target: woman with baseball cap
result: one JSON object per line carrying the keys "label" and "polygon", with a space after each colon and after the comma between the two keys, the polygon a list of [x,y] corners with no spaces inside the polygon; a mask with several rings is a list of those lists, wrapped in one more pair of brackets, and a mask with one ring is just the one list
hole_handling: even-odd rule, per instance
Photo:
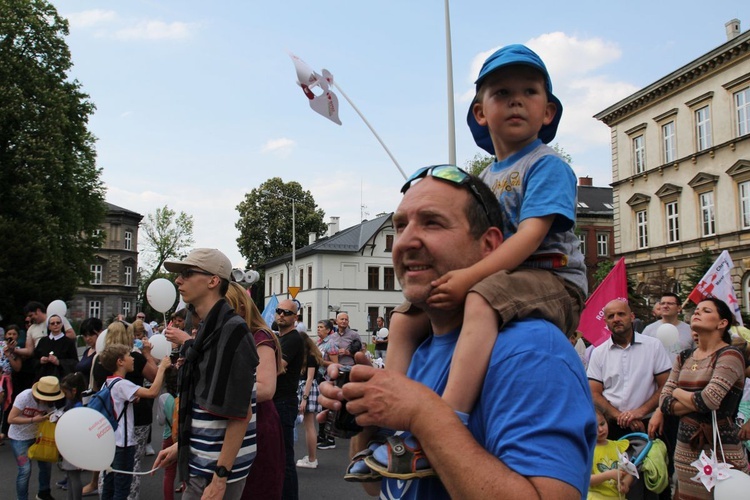
{"label": "woman with baseball cap", "polygon": [[[28,457],[28,449],[35,441],[38,424],[48,418],[51,412],[55,409],[53,402],[63,399],[64,395],[60,387],[58,378],[53,376],[43,376],[29,389],[22,391],[16,398],[11,409],[8,420],[10,424],[8,435],[18,467],[16,482],[17,500],[28,500],[28,489],[31,472],[31,461]],[[52,499],[50,491],[51,463],[43,462],[38,462],[39,470],[38,479],[40,483],[36,499],[47,500]]]}

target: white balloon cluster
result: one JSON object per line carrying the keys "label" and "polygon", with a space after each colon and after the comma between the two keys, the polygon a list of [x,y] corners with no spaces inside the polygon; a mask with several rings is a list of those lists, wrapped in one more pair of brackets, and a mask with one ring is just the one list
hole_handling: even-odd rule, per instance
{"label": "white balloon cluster", "polygon": [[253,269],[249,270],[243,271],[239,269],[233,269],[231,274],[234,281],[240,283],[253,284],[259,281],[260,277],[259,273]]}

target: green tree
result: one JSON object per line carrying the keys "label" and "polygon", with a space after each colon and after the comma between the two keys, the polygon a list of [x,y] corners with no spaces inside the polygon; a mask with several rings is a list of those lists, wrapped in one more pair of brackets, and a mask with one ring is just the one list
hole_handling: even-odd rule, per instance
{"label": "green tree", "polygon": [[713,264],[716,259],[708,247],[703,247],[695,262],[695,263],[685,275],[682,284],[685,295],[682,300],[686,299],[688,294],[690,294]]}
{"label": "green tree", "polygon": [[194,243],[193,234],[193,217],[183,212],[177,213],[166,205],[149,214],[141,228],[142,257],[146,266],[139,268],[139,299],[142,304],[142,310],[149,316],[160,316],[150,306],[145,299],[147,287],[153,281],[158,278],[165,278],[172,281],[174,276],[162,269],[163,263],[168,259],[184,257]]}
{"label": "green tree", "polygon": [[563,149],[559,144],[560,143],[555,143],[555,144],[551,146],[562,158],[565,162],[569,164],[569,165],[572,164],[572,156]]}
{"label": "green tree", "polygon": [[94,137],[88,130],[88,120],[95,108],[79,82],[68,78],[68,72],[72,66],[70,51],[63,37],[68,36],[68,24],[46,0],[0,0],[0,114],[0,239],[4,247],[0,255],[0,311],[7,320],[19,320],[22,306],[31,299],[47,303],[56,299],[70,300],[80,282],[88,281],[94,249],[103,241],[95,232],[105,217],[104,189],[95,160]]}
{"label": "green tree", "polygon": [[296,240],[296,249],[302,248],[308,244],[307,236],[311,231],[321,235],[326,231],[327,227],[323,220],[325,215],[323,210],[319,209],[311,193],[304,190],[298,182],[294,181],[286,183],[279,177],[273,177],[245,195],[245,199],[236,207],[239,213],[239,219],[235,225],[241,233],[237,241],[241,255],[247,259],[249,264],[262,263],[291,251],[292,235],[292,200],[294,200]]}
{"label": "green tree", "polygon": [[472,160],[467,161],[463,169],[473,175],[478,175],[488,166],[495,160],[495,157],[487,154],[481,153],[476,153]]}

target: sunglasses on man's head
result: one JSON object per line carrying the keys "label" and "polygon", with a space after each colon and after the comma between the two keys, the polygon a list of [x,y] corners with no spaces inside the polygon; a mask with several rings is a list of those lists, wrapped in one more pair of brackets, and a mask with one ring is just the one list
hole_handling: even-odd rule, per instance
{"label": "sunglasses on man's head", "polygon": [[470,174],[455,165],[444,164],[446,165],[436,165],[421,168],[409,177],[401,189],[401,193],[406,193],[413,183],[421,179],[429,176],[458,186],[467,186],[470,192],[480,204],[485,214],[489,217],[489,212],[487,207]]}
{"label": "sunglasses on man's head", "polygon": [[188,279],[194,275],[197,274],[205,275],[209,276],[213,276],[215,274],[209,272],[197,269],[185,269],[178,274],[184,279]]}
{"label": "sunglasses on man's head", "polygon": [[278,308],[274,311],[280,316],[292,316],[296,314],[294,311],[285,309]]}

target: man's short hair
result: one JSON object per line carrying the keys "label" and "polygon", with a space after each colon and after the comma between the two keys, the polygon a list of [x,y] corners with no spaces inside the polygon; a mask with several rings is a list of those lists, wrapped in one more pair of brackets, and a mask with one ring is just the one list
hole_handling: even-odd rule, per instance
{"label": "man's short hair", "polygon": [[469,191],[473,187],[484,203],[484,207],[474,195],[470,192],[465,209],[465,214],[469,223],[470,229],[470,233],[474,238],[478,239],[491,227],[496,227],[502,230],[502,225],[503,221],[501,208],[498,199],[489,187],[480,179],[476,176],[470,175],[469,184],[456,187]]}
{"label": "man's short hair", "polygon": [[98,357],[99,361],[104,369],[113,374],[117,369],[117,361],[124,358],[131,350],[128,346],[121,344],[113,344],[106,347]]}
{"label": "man's short hair", "polygon": [[221,297],[225,297],[228,291],[229,287],[229,280],[220,277],[220,280],[219,293]]}
{"label": "man's short hair", "polygon": [[187,310],[186,308],[182,308],[171,315],[171,319],[181,318],[181,319],[185,320],[187,316]]}
{"label": "man's short hair", "polygon": [[678,306],[681,305],[681,300],[679,296],[675,293],[671,292],[666,292],[661,294],[661,298],[666,297],[673,297],[676,301]]}
{"label": "man's short hair", "polygon": [[24,311],[26,314],[37,311],[37,310],[46,311],[45,306],[41,303],[37,301],[32,301],[28,303],[27,303],[25,307],[24,306]]}

